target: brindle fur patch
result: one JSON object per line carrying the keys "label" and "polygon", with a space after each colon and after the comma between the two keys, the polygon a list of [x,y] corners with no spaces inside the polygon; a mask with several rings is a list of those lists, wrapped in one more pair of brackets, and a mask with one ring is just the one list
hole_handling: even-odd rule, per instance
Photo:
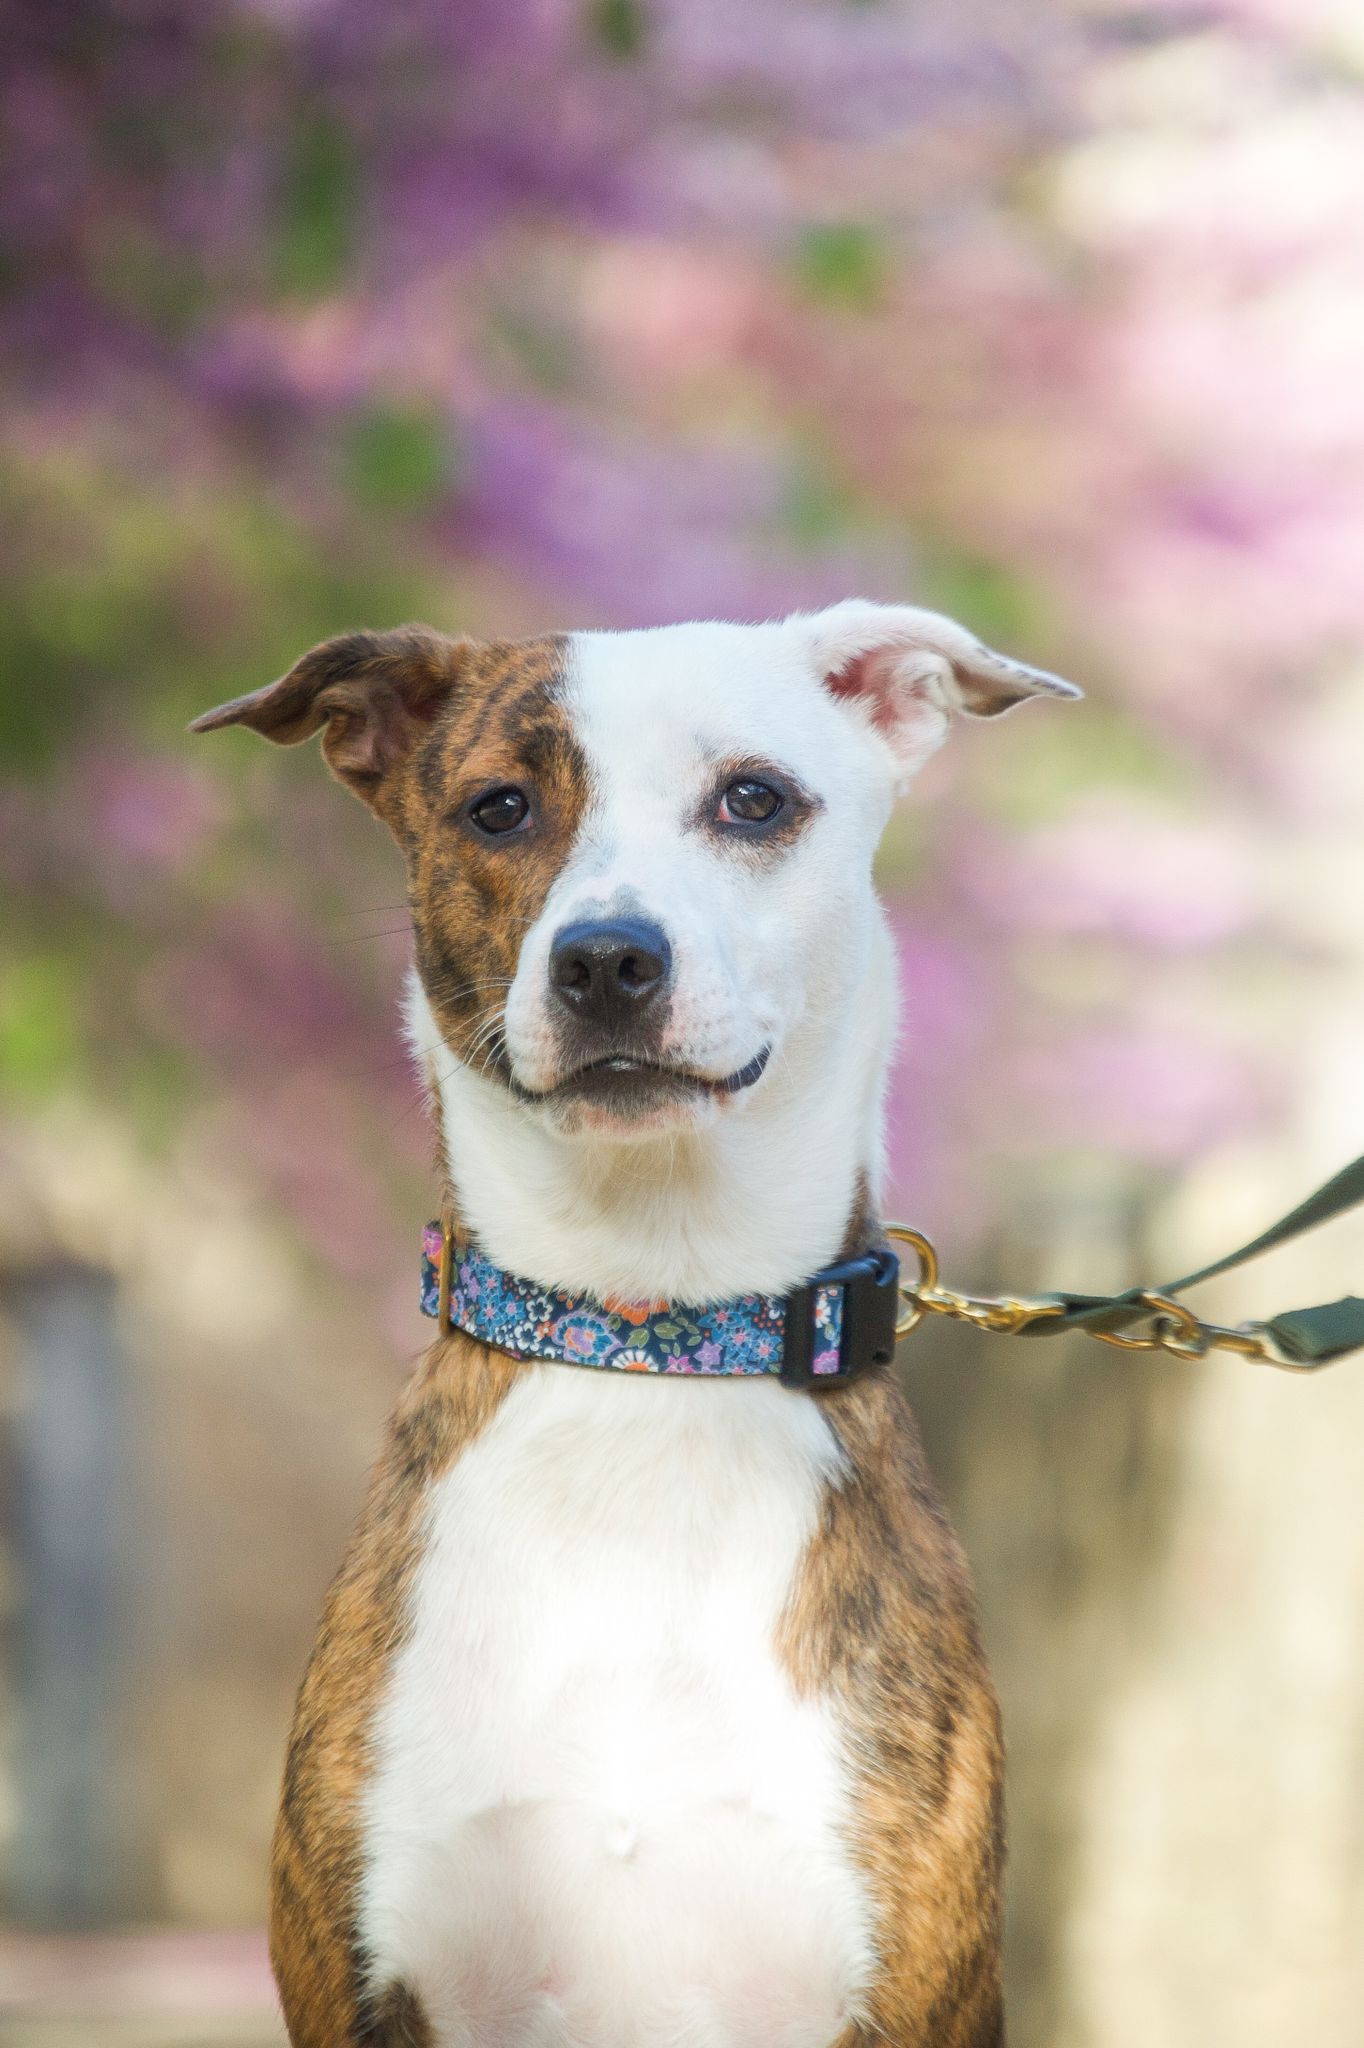
{"label": "brindle fur patch", "polygon": [[928,1472],[912,1417],[891,1373],[883,1371],[824,1398],[824,1411],[849,1460],[848,1480],[825,1493],[822,1516],[780,1631],[779,1649],[801,1694],[835,1698],[850,1734],[848,1750],[855,1776],[853,1848],[875,1910],[879,1969],[868,1996],[865,2026],[849,2030],[838,2048],[872,2048],[872,2043],[923,2044],[923,2048],[998,2048],[1004,2037],[999,1971],[1000,1889],[1003,1863],[1002,1748],[997,1706],[985,1667],[967,1567]]}
{"label": "brindle fur patch", "polygon": [[[500,1079],[508,1076],[501,1022],[524,935],[536,918],[573,845],[588,798],[588,771],[562,698],[565,643],[559,638],[473,648],[446,711],[412,757],[402,793],[398,835],[405,849],[419,973],[452,1055]],[[501,783],[523,788],[531,803],[530,828],[494,837],[482,836],[465,817],[469,800]]]}
{"label": "brindle fur patch", "polygon": [[[504,1080],[509,1072],[500,1025],[525,930],[533,923],[576,835],[588,796],[588,771],[563,698],[567,638],[552,635],[519,642],[456,641],[426,626],[410,625],[387,632],[347,634],[317,646],[276,682],[207,713],[192,728],[203,732],[243,723],[280,744],[295,745],[324,728],[323,750],[329,766],[388,826],[404,855],[419,970],[452,1055]],[[501,783],[523,788],[532,806],[532,829],[495,838],[481,836],[463,814],[470,798]]]}
{"label": "brindle fur patch", "polygon": [[423,1514],[430,1486],[488,1424],[522,1367],[457,1333],[431,1347],[396,1410],[351,1544],[326,1601],[322,1624],[300,1690],[287,1755],[283,1797],[272,1849],[270,1936],[271,1957],[293,2048],[428,2048],[430,2033],[414,1997],[401,1986],[376,1986],[371,2000],[356,1939],[360,1846],[359,1805],[370,1767],[368,1732],[392,1658],[403,1637],[408,1595],[423,1540]]}

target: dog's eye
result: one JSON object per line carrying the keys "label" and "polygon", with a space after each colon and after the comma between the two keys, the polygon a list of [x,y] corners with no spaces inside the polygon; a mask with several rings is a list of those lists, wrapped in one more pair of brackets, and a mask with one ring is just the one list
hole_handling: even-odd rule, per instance
{"label": "dog's eye", "polygon": [[495,836],[513,832],[526,822],[530,814],[529,802],[521,790],[513,786],[505,786],[491,790],[477,800],[470,808],[468,815],[477,828],[485,834]]}
{"label": "dog's eye", "polygon": [[751,778],[740,778],[728,785],[722,794],[718,814],[722,823],[760,824],[770,822],[781,811],[784,801],[782,793],[762,781]]}

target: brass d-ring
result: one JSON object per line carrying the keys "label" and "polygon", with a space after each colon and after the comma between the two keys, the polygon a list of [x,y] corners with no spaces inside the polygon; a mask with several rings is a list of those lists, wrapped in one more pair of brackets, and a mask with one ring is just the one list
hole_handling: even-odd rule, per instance
{"label": "brass d-ring", "polygon": [[939,1265],[936,1249],[928,1238],[918,1231],[904,1225],[887,1225],[885,1231],[886,1236],[909,1245],[916,1255],[919,1269],[915,1284],[908,1286],[901,1282],[898,1291],[907,1308],[896,1324],[895,1333],[897,1340],[915,1330],[928,1312],[921,1296],[937,1288],[939,1279]]}
{"label": "brass d-ring", "polygon": [[1203,1324],[1186,1305],[1173,1298],[1151,1291],[1144,1291],[1137,1297],[1151,1313],[1152,1324],[1151,1333],[1143,1336],[1130,1336],[1114,1331],[1090,1330],[1088,1334],[1109,1345],[1119,1348],[1144,1351],[1163,1350],[1182,1358],[1202,1358],[1207,1354],[1208,1344]]}
{"label": "brass d-ring", "polygon": [[1209,1348],[1207,1334],[1200,1320],[1186,1305],[1171,1297],[1149,1291],[1143,1293],[1142,1300],[1154,1313],[1154,1338],[1159,1347],[1177,1357],[1197,1359],[1205,1357]]}
{"label": "brass d-ring", "polygon": [[451,1332],[450,1310],[455,1230],[453,1216],[448,1213],[442,1218],[442,1240],[438,1274],[437,1327],[442,1336]]}

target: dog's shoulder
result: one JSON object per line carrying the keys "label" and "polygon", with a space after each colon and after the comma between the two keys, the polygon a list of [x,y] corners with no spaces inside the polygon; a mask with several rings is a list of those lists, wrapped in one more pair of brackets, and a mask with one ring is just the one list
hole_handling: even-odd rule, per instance
{"label": "dog's shoulder", "polygon": [[881,1967],[871,1995],[877,2038],[938,2040],[933,2016],[950,2007],[963,2029],[950,2037],[971,2047],[998,2039],[1000,2000],[996,1961],[1003,1850],[1002,1786],[1003,1756],[998,1710],[981,1647],[969,1570],[931,1477],[908,1405],[890,1373],[861,1381],[827,1401],[826,1412],[844,1453],[844,1477],[824,1495],[822,1518],[783,1623],[780,1649],[800,1690],[835,1695],[858,1772],[854,1796],[856,1851],[874,1902]]}
{"label": "dog's shoulder", "polygon": [[352,2036],[338,2031],[342,2015],[349,2016],[356,2038],[384,2042],[386,2022],[379,2012],[364,2016],[365,1965],[357,1944],[357,1892],[361,1876],[360,1805],[370,1768],[369,1733],[394,1655],[401,1644],[410,1588],[421,1560],[429,1489],[490,1422],[516,1378],[517,1364],[457,1333],[433,1345],[417,1367],[394,1412],[350,1544],[326,1598],[321,1626],[300,1688],[287,1755],[284,1784],[271,1861],[271,1950],[293,2041],[321,2044]]}

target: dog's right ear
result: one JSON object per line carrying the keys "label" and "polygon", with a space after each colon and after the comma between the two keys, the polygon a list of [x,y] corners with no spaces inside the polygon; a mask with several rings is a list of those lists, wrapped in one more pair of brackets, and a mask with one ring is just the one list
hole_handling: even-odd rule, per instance
{"label": "dog's right ear", "polygon": [[426,626],[411,624],[390,631],[345,634],[318,645],[276,682],[224,704],[194,720],[189,730],[202,732],[242,723],[282,746],[301,743],[325,727],[323,753],[332,772],[382,817],[394,777],[422,733],[439,714],[457,683],[469,641],[452,639]]}

